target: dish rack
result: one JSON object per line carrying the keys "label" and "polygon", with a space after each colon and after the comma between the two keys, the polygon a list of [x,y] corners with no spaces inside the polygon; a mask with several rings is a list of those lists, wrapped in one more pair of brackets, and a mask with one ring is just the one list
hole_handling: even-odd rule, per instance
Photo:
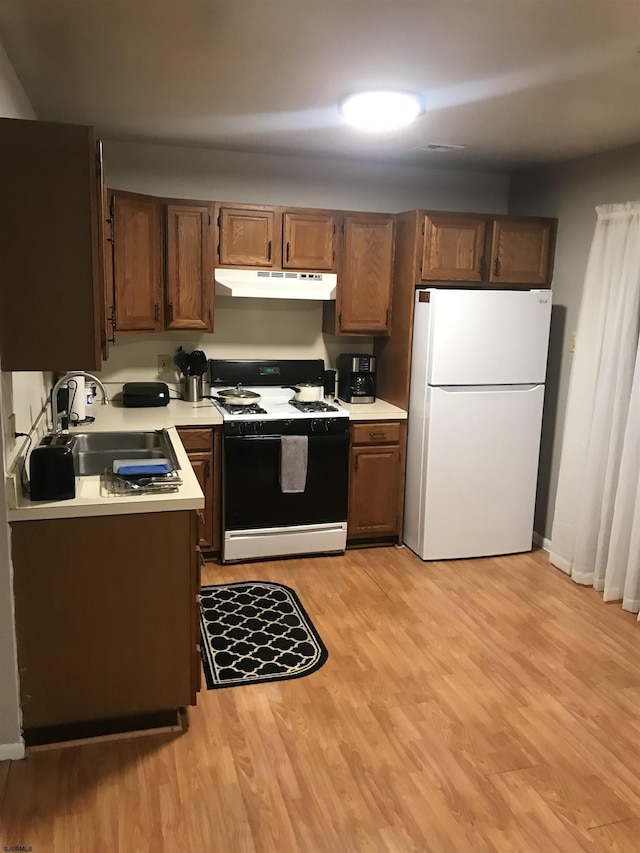
{"label": "dish rack", "polygon": [[177,492],[179,487],[183,482],[177,471],[172,471],[166,474],[151,476],[125,476],[114,473],[112,468],[106,468],[101,476],[101,491],[105,494],[111,496],[123,496],[157,494]]}

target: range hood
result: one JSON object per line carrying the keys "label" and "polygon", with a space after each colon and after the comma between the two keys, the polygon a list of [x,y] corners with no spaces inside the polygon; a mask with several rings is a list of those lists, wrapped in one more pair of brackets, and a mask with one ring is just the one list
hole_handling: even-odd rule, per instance
{"label": "range hood", "polygon": [[238,297],[315,300],[336,300],[337,275],[333,273],[239,269],[215,268],[215,294]]}

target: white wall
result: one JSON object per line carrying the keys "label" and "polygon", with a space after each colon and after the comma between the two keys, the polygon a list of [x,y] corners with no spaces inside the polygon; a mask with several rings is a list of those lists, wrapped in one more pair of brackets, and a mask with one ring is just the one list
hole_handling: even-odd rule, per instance
{"label": "white wall", "polygon": [[179,374],[158,374],[157,369],[158,355],[173,355],[180,344],[188,351],[202,348],[209,358],[289,358],[294,359],[323,358],[327,367],[334,366],[338,352],[372,352],[372,337],[335,337],[322,334],[322,303],[310,301],[253,299],[218,296],[215,305],[215,334],[177,333],[134,335],[116,334],[116,345],[111,348],[109,358],[99,375],[106,382],[121,383],[125,381],[176,381]]}
{"label": "white wall", "polygon": [[[105,164],[108,186],[114,188],[161,196],[338,209],[392,212],[424,207],[470,211],[507,212],[508,177],[501,174],[419,168],[367,162],[243,153],[129,143],[105,142]],[[215,334],[116,335],[117,342],[100,376],[107,381],[170,379],[157,373],[157,355],[174,353],[178,346],[203,349],[210,358],[248,357],[257,358],[324,358],[327,367],[334,366],[338,352],[373,352],[372,337],[338,337],[322,334],[322,303],[218,297],[215,305]]]}
{"label": "white wall", "polygon": [[576,328],[588,255],[596,222],[595,205],[640,200],[640,144],[580,159],[556,166],[522,171],[513,176],[510,203],[510,213],[554,216],[559,219],[558,236],[553,283],[553,312],[535,524],[536,532],[550,538],[554,510],[572,354],[569,350],[570,335]]}
{"label": "white wall", "polygon": [[107,183],[110,187],[143,193],[208,200],[389,212],[395,212],[423,207],[503,213],[507,210],[509,180],[508,175],[447,169],[421,168],[374,162],[261,154],[107,141],[104,146]]}
{"label": "white wall", "polygon": [[[12,570],[10,555],[9,529],[7,521],[4,488],[0,488],[0,759],[21,757],[24,753],[21,736],[18,683],[14,621]],[[40,411],[45,380],[42,374],[3,374],[0,386],[0,416],[3,426],[0,436],[0,456],[5,466],[14,454],[13,448],[5,447],[8,415],[15,411],[19,422],[18,431],[28,431],[33,421],[31,414],[36,409]],[[36,117],[3,48],[0,43],[0,116],[30,119]],[[1,286],[6,287],[11,284],[4,280],[0,269]]]}

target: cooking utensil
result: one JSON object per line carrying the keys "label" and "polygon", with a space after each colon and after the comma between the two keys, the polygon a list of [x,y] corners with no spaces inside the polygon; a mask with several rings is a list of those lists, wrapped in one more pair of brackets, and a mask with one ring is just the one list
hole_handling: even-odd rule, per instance
{"label": "cooking utensil", "polygon": [[217,392],[217,396],[222,399],[225,404],[241,406],[246,405],[259,404],[262,398],[261,395],[247,389],[243,388],[240,382],[235,388],[227,389]]}
{"label": "cooking utensil", "polygon": [[189,355],[183,349],[181,345],[174,355],[174,362],[184,376],[191,375]]}
{"label": "cooking utensil", "polygon": [[294,399],[299,402],[303,402],[303,403],[320,401],[323,397],[324,387],[321,382],[300,382],[295,386],[282,386],[287,388],[291,388],[295,393]]}
{"label": "cooking utensil", "polygon": [[191,371],[192,375],[202,376],[207,372],[208,366],[208,360],[206,354],[200,350],[194,350],[190,356]]}

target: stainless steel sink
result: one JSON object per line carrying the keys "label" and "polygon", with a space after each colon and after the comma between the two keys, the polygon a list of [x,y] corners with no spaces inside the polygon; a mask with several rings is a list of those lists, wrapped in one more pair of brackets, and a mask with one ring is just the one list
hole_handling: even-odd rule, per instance
{"label": "stainless steel sink", "polygon": [[73,447],[74,465],[77,476],[89,476],[102,473],[106,468],[111,468],[114,459],[149,459],[168,458],[173,469],[179,470],[179,465],[170,440],[165,430],[161,431],[129,432],[90,432],[73,434]]}

